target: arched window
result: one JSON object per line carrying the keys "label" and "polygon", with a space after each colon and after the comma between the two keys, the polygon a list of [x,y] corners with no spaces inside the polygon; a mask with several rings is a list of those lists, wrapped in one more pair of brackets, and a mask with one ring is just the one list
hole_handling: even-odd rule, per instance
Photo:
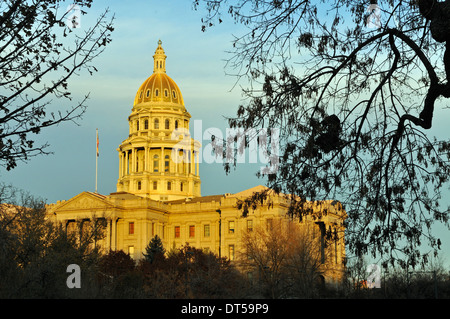
{"label": "arched window", "polygon": [[147,118],[144,122],[144,129],[147,130],[148,128],[148,122]]}
{"label": "arched window", "polygon": [[165,97],[168,97],[169,93],[168,95],[168,90],[166,89],[165,88],[164,93]]}
{"label": "arched window", "polygon": [[178,120],[176,120],[175,123],[175,129],[178,129]]}
{"label": "arched window", "polygon": [[155,91],[155,96],[158,96],[159,95],[159,91],[157,88]]}
{"label": "arched window", "polygon": [[170,123],[169,119],[165,119],[165,129],[169,129],[170,127]]}
{"label": "arched window", "polygon": [[154,172],[158,172],[159,170],[159,157],[158,155],[154,155],[153,160],[153,170]]}
{"label": "arched window", "polygon": [[146,95],[146,97],[149,97],[150,93],[150,90],[147,90]]}
{"label": "arched window", "polygon": [[172,92],[173,98],[176,98],[176,93],[174,89]]}
{"label": "arched window", "polygon": [[169,172],[169,162],[170,164],[169,159],[169,155],[166,155],[165,158],[165,172]]}
{"label": "arched window", "polygon": [[154,129],[159,129],[159,120],[157,117],[154,121]]}

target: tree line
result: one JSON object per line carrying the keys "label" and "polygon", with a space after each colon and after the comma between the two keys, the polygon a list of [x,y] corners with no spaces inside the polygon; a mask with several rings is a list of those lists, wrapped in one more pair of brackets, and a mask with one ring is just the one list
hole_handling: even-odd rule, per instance
{"label": "tree line", "polygon": [[[156,236],[150,241],[141,259],[134,260],[124,251],[104,251],[94,242],[101,239],[96,224],[92,223],[83,229],[83,236],[76,232],[68,232],[62,224],[56,224],[47,218],[44,202],[4,185],[1,190],[3,204],[0,209],[0,298],[51,298],[55,299],[76,298],[94,299],[111,298],[191,299],[260,298],[274,299],[287,298],[450,298],[450,274],[441,264],[431,264],[433,268],[413,269],[407,272],[401,268],[381,273],[381,288],[369,289],[364,284],[367,277],[366,264],[362,262],[347,262],[343,279],[339,284],[324,284],[319,280],[326,270],[322,265],[320,253],[314,247],[314,240],[299,231],[284,231],[279,227],[274,227],[270,230],[255,229],[242,237],[244,252],[233,261],[219,257],[213,253],[187,245],[166,251],[160,238]],[[77,264],[81,270],[81,287],[70,289],[67,284],[68,273],[66,268],[70,264]]]}

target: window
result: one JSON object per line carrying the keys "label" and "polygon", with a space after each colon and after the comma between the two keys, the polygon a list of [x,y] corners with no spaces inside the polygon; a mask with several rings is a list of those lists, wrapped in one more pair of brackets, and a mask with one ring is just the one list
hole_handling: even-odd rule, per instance
{"label": "window", "polygon": [[138,181],[137,185],[137,189],[140,190],[141,190],[141,181]]}
{"label": "window", "polygon": [[145,120],[144,123],[144,129],[147,130],[148,128],[148,120]]}
{"label": "window", "polygon": [[134,235],[134,222],[129,222],[129,235]]}
{"label": "window", "polygon": [[165,119],[165,129],[169,129],[170,127],[170,123],[169,119]]}
{"label": "window", "polygon": [[180,238],[180,226],[175,226],[174,230],[175,232],[174,234],[175,238]]}
{"label": "window", "polygon": [[159,119],[156,118],[154,121],[154,129],[159,129]]}
{"label": "window", "polygon": [[132,258],[134,258],[134,246],[128,246],[128,255]]}
{"label": "window", "polygon": [[158,172],[159,170],[159,159],[158,155],[154,155],[153,160],[153,170],[154,172]]}
{"label": "window", "polygon": [[143,91],[141,91],[139,96],[140,100],[142,97]]}
{"label": "window", "polygon": [[235,231],[235,222],[233,221],[229,221],[228,224],[228,229],[230,234],[233,234]]}
{"label": "window", "polygon": [[189,228],[189,237],[191,238],[195,237],[195,227],[194,225],[190,225]]}
{"label": "window", "polygon": [[253,230],[253,220],[247,220],[247,230],[248,232],[252,232]]}
{"label": "window", "polygon": [[169,182],[171,181],[167,182],[167,190],[171,190],[171,182]]}
{"label": "window", "polygon": [[138,171],[139,173],[139,158],[137,154],[136,156],[136,169],[135,167],[137,173]]}
{"label": "window", "polygon": [[75,221],[73,220],[69,220],[67,224],[67,233],[71,234],[75,234],[77,229],[77,226]]}
{"label": "window", "polygon": [[146,95],[146,97],[149,97],[150,93],[150,90],[147,90]]}
{"label": "window", "polygon": [[176,92],[173,90],[172,92],[173,98],[176,98]]}
{"label": "window", "polygon": [[176,120],[175,123],[175,129],[178,129],[178,120]]}
{"label": "window", "polygon": [[169,155],[166,155],[165,158],[165,172],[169,172]]}
{"label": "window", "polygon": [[204,227],[204,237],[210,237],[210,224],[205,224]]}
{"label": "window", "polygon": [[159,91],[157,88],[155,91],[155,96],[158,96],[159,95]]}
{"label": "window", "polygon": [[229,245],[229,258],[230,260],[234,260],[235,251],[234,246],[235,245]]}
{"label": "window", "polygon": [[153,181],[153,190],[157,190],[157,181]]}
{"label": "window", "polygon": [[181,182],[180,185],[180,191],[183,191],[183,182]]}
{"label": "window", "polygon": [[165,97],[168,97],[169,93],[168,95],[168,90],[166,89],[165,88],[164,93]]}
{"label": "window", "polygon": [[138,132],[139,130],[139,120],[137,120],[136,123],[136,128]]}
{"label": "window", "polygon": [[272,231],[273,229],[273,220],[271,219],[267,219],[266,222],[266,230],[268,231]]}

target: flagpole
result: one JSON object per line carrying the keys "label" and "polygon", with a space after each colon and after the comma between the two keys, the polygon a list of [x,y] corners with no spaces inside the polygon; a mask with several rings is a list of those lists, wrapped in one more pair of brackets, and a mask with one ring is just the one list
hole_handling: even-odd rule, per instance
{"label": "flagpole", "polygon": [[96,137],[97,141],[96,148],[96,167],[95,184],[95,193],[97,193],[97,185],[98,177],[97,179],[98,173],[98,164],[99,148],[98,150],[99,145],[98,132],[98,127],[96,130]]}

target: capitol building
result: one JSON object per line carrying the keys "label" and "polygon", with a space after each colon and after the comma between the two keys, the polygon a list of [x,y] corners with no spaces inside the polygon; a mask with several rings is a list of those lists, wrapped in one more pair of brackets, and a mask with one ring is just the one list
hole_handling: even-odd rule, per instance
{"label": "capitol building", "polygon": [[[187,245],[208,251],[235,261],[243,249],[242,234],[260,226],[271,227],[278,221],[285,223],[299,222],[288,218],[289,200],[281,194],[271,193],[269,198],[271,205],[261,205],[244,217],[241,210],[236,207],[239,200],[244,200],[256,192],[267,190],[264,186],[256,186],[238,193],[228,193],[202,197],[199,164],[201,144],[190,137],[189,130],[191,116],[186,108],[180,88],[166,73],[166,55],[159,40],[154,56],[153,72],[138,89],[128,118],[129,134],[117,148],[119,161],[117,191],[108,195],[85,191],[68,200],[62,200],[47,207],[49,217],[65,225],[67,231],[73,231],[85,222],[101,219],[106,223],[105,234],[98,244],[106,250],[123,250],[136,260],[142,258],[146,247],[156,234],[161,238],[166,251]],[[329,201],[311,204],[315,213],[300,221],[313,229],[316,236],[321,236],[323,245],[326,230],[339,235],[326,248],[332,257],[326,260],[330,270],[325,276],[325,280],[336,281],[342,276],[345,256],[344,227],[345,212],[337,208],[336,201]],[[217,176],[218,184],[222,177]]]}

